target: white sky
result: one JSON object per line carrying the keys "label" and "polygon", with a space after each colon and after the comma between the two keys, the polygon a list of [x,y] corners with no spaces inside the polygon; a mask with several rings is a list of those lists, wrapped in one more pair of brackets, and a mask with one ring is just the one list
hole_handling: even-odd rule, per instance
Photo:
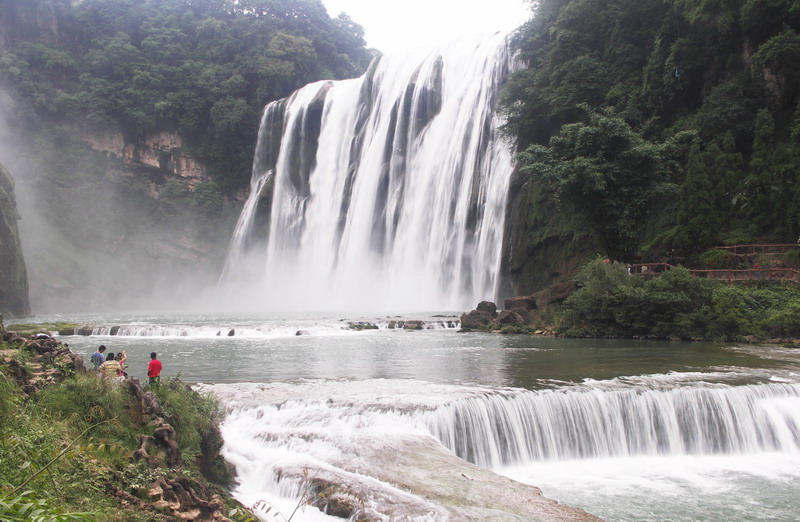
{"label": "white sky", "polygon": [[344,11],[357,23],[364,27],[367,46],[377,48],[385,54],[398,54],[424,45],[449,41],[468,34],[492,33],[501,30],[512,30],[527,21],[530,16],[529,2],[525,0],[322,0],[332,18]]}

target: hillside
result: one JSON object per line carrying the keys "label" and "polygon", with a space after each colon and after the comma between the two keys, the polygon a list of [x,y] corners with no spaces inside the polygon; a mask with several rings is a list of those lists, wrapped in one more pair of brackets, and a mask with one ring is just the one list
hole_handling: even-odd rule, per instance
{"label": "hillside", "polygon": [[517,33],[517,46],[528,67],[511,78],[504,97],[508,132],[518,145],[520,170],[512,194],[505,260],[507,276],[516,283],[516,293],[536,292],[573,274],[583,259],[598,254],[618,261],[667,260],[700,267],[700,255],[712,245],[758,242],[794,243],[800,232],[800,88],[800,4],[787,0],[674,0],[544,0],[536,7],[536,16]]}
{"label": "hillside", "polygon": [[260,115],[265,104],[313,80],[358,76],[373,56],[364,46],[362,29],[345,16],[330,18],[320,1],[210,0],[187,3],[181,0],[86,0],[78,3],[67,0],[0,1],[0,158],[15,173],[23,239],[34,307],[38,312],[164,306],[194,300],[197,289],[211,284],[218,276],[242,196],[247,188]]}

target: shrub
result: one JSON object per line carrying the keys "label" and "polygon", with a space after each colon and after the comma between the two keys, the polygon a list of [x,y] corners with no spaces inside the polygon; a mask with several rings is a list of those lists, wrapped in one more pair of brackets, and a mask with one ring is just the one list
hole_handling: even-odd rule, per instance
{"label": "shrub", "polygon": [[[190,462],[198,458],[206,449],[206,455],[215,455],[223,443],[218,430],[219,422],[223,415],[223,411],[217,399],[212,394],[199,394],[181,381],[179,377],[174,377],[159,386],[149,388],[158,398],[164,419],[175,429],[177,435],[179,447],[186,461]],[[199,462],[200,467],[213,467],[211,463]],[[224,477],[219,477],[214,480],[223,481]]]}
{"label": "shrub", "polygon": [[709,269],[717,269],[730,268],[736,257],[728,251],[714,248],[707,251],[700,255],[699,261],[702,266]]}
{"label": "shrub", "polygon": [[800,267],[800,248],[796,248],[798,249],[793,249],[788,251],[783,254],[782,258],[785,263],[794,267]]}

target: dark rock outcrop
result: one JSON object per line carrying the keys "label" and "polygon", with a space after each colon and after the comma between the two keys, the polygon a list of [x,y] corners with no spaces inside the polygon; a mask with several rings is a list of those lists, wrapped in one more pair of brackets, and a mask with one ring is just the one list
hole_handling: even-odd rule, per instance
{"label": "dark rock outcrop", "polygon": [[30,308],[27,272],[23,256],[17,223],[20,217],[17,211],[13,180],[4,167],[0,164],[0,313],[6,313],[18,317],[30,315]]}
{"label": "dark rock outcrop", "polygon": [[505,299],[504,302],[504,306],[505,310],[514,310],[522,315],[533,310],[537,309],[536,299],[532,296],[518,296]]}
{"label": "dark rock outcrop", "polygon": [[47,334],[38,334],[32,339],[27,339],[18,336],[12,332],[6,332],[2,338],[11,345],[34,354],[28,363],[21,363],[18,359],[8,358],[2,359],[2,363],[8,367],[12,376],[25,393],[30,394],[48,385],[63,381],[67,374],[85,371],[85,364],[81,356],[75,353]]}
{"label": "dark rock outcrop", "polygon": [[506,309],[498,313],[495,303],[487,301],[482,301],[475,310],[462,314],[461,319],[461,331],[479,330],[488,331],[500,331],[504,333],[528,333],[532,331],[529,325],[531,312],[536,309],[536,302],[532,296],[511,298],[505,300]]}
{"label": "dark rock outcrop", "polygon": [[514,310],[502,310],[499,314],[495,321],[494,320],[495,324],[503,326],[504,325],[522,326],[526,325],[527,321],[521,314]]}
{"label": "dark rock outcrop", "polygon": [[468,313],[461,314],[461,329],[482,329],[492,324],[493,320],[493,316],[489,313],[478,310],[473,310]]}
{"label": "dark rock outcrop", "polygon": [[476,310],[480,312],[488,313],[493,317],[497,315],[497,307],[495,303],[488,301],[482,301],[477,305]]}

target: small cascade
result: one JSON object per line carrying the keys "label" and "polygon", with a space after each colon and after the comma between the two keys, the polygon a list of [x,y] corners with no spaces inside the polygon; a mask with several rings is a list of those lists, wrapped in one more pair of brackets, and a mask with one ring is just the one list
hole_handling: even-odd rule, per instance
{"label": "small cascade", "polygon": [[262,118],[249,195],[232,239],[222,281],[235,287],[240,282],[247,291],[237,293],[241,300],[255,295],[268,296],[269,302],[284,309],[324,309],[461,310],[498,292],[505,208],[512,165],[512,151],[499,135],[500,119],[495,111],[500,86],[515,65],[505,34],[465,40],[409,57],[378,58],[363,77],[351,80],[316,82],[297,91],[288,98],[268,105]]}
{"label": "small cascade", "polygon": [[739,454],[765,452],[800,453],[800,384],[769,384],[734,387],[690,387],[667,390],[644,389],[499,393],[465,399],[440,408],[427,419],[429,429],[444,445],[460,457],[481,466],[492,468],[538,461],[637,456]]}
{"label": "small cascade", "polygon": [[[445,499],[480,490],[488,498],[499,498],[513,486],[505,479],[496,483],[491,476],[511,470],[524,482],[531,473],[547,468],[545,475],[559,475],[556,469],[569,468],[562,481],[575,483],[574,469],[604,469],[611,480],[635,483],[643,469],[657,468],[660,482],[702,484],[706,475],[725,474],[732,487],[739,487],[737,473],[752,469],[751,462],[770,462],[755,472],[757,476],[797,475],[792,463],[800,461],[800,384],[777,383],[736,386],[695,382],[680,388],[667,388],[662,385],[629,387],[610,380],[535,392],[518,389],[446,385],[398,379],[359,380],[305,380],[289,383],[213,385],[203,389],[214,392],[229,409],[224,427],[225,457],[234,464],[241,482],[235,494],[246,503],[273,496],[296,498],[306,470],[358,491],[371,501],[366,504],[371,519],[411,520],[415,515],[455,509],[450,505],[429,506],[427,499]],[[452,510],[449,520],[482,519],[475,511],[459,517]],[[462,479],[475,480],[480,472],[481,488],[465,488]],[[424,479],[394,487],[410,474]],[[637,507],[627,519],[648,518]],[[685,519],[697,519],[697,513],[691,510]],[[692,473],[682,474],[689,460]],[[402,465],[413,462],[414,473]],[[792,487],[781,486],[780,496]],[[531,501],[521,492],[522,503]]]}

